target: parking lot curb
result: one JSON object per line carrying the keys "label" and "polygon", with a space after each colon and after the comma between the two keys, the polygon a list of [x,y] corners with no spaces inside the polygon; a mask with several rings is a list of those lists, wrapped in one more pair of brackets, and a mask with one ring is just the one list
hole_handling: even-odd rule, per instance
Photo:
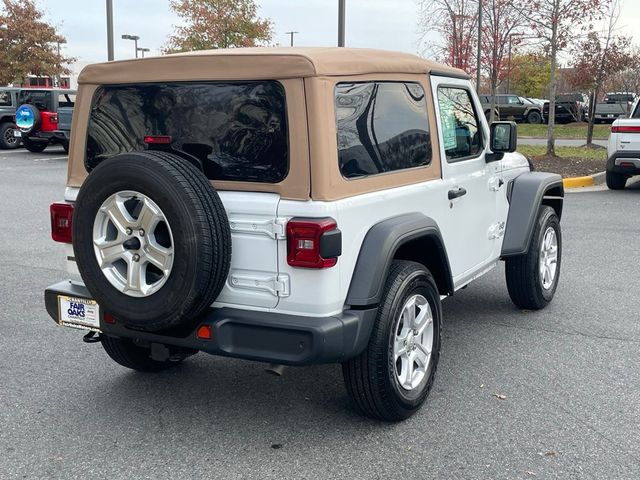
{"label": "parking lot curb", "polygon": [[563,184],[566,189],[580,188],[584,187],[588,187],[604,183],[605,177],[605,172],[601,172],[596,174],[588,176],[575,177],[563,178]]}

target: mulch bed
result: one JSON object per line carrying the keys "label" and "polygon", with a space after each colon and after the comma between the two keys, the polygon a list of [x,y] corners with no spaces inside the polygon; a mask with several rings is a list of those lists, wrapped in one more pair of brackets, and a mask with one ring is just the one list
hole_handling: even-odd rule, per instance
{"label": "mulch bed", "polygon": [[572,177],[586,176],[601,172],[605,170],[605,160],[597,160],[580,158],[566,157],[533,156],[529,157],[534,165],[536,171],[542,171],[560,174],[563,178]]}

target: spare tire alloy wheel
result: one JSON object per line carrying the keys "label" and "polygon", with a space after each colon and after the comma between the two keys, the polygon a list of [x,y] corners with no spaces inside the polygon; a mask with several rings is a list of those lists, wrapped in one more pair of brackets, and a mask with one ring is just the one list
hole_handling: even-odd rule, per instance
{"label": "spare tire alloy wheel", "polygon": [[72,224],[74,253],[80,274],[88,290],[104,311],[114,316],[119,323],[133,329],[153,332],[177,328],[191,329],[197,323],[199,315],[215,301],[227,279],[231,258],[231,237],[229,224],[224,207],[214,188],[204,174],[186,160],[168,152],[135,152],[118,155],[101,161],[90,173],[78,193]]}
{"label": "spare tire alloy wheel", "polygon": [[140,192],[132,191],[121,191],[110,196],[103,203],[96,216],[93,229],[93,240],[96,259],[104,275],[114,288],[128,296],[137,297],[144,297],[154,294],[165,284],[171,272],[174,257],[173,238],[170,226],[163,212],[153,200]]}

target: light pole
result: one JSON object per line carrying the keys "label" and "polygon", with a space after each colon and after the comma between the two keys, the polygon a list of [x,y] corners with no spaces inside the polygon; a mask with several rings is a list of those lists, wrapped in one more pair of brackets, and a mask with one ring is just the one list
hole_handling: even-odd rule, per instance
{"label": "light pole", "polygon": [[483,0],[478,0],[478,27],[477,50],[477,62],[476,66],[477,70],[476,75],[476,85],[477,93],[480,94],[481,82],[481,53],[482,31],[482,22],[483,4]]}
{"label": "light pole", "polygon": [[107,47],[108,61],[114,61],[114,49],[113,26],[113,0],[106,0],[107,31]]}
{"label": "light pole", "polygon": [[135,58],[138,58],[138,41],[140,37],[136,35],[131,35],[125,34],[121,36],[122,39],[127,40],[134,40]]}
{"label": "light pole", "polygon": [[145,52],[149,52],[150,50],[149,48],[145,48],[139,47],[138,46],[137,51],[140,51],[142,54],[142,58],[145,58]]}
{"label": "light pole", "polygon": [[339,0],[338,11],[338,47],[345,47],[345,13],[346,8],[345,4],[346,0]]}
{"label": "light pole", "polygon": [[288,35],[290,35],[290,46],[293,47],[294,45],[294,35],[300,33],[297,31],[291,31],[287,32],[284,32]]}

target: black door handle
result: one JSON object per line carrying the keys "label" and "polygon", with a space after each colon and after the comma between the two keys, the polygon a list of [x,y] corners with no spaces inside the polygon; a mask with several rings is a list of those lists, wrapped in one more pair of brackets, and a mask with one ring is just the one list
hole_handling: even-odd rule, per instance
{"label": "black door handle", "polygon": [[467,192],[465,188],[459,187],[455,189],[453,189],[448,191],[448,199],[451,200],[462,196],[466,194]]}

